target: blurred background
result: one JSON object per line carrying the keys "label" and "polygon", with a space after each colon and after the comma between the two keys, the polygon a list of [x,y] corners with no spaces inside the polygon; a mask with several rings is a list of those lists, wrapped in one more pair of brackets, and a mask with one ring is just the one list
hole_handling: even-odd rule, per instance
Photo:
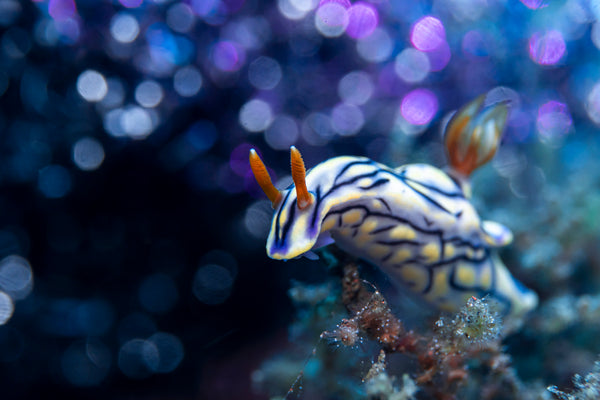
{"label": "blurred background", "polygon": [[597,249],[600,211],[600,169],[597,131],[600,117],[600,2],[595,0],[442,0],[424,1],[276,0],[0,0],[0,398],[21,399],[53,394],[67,398],[154,398],[259,399],[269,397],[256,372],[266,360],[291,345],[288,326],[297,316],[287,292],[292,278],[311,284],[325,280],[328,272],[322,263],[305,260],[278,262],[267,259],[264,247],[271,216],[270,204],[254,181],[247,162],[249,148],[257,147],[279,186],[289,184],[289,145],[300,148],[308,168],[337,154],[365,155],[392,166],[413,162],[445,163],[440,133],[451,112],[480,94],[489,92],[487,102],[510,101],[511,111],[502,146],[494,161],[474,174],[474,202],[484,218],[500,221],[515,231],[515,243],[502,253],[511,271],[541,296],[541,307],[521,332],[506,341],[516,366],[525,380],[568,386],[573,373],[589,370],[598,352],[600,255]]}

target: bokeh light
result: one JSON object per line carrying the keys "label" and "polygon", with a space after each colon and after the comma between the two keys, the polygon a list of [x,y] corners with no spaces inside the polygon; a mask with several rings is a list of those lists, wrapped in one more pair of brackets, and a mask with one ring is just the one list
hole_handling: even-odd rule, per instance
{"label": "bokeh light", "polygon": [[219,9],[223,6],[220,0],[192,0],[191,3],[192,10],[201,17],[206,18],[209,22],[219,13]]}
{"label": "bokeh light", "polygon": [[262,100],[258,99],[253,99],[244,104],[241,108],[239,114],[239,122],[248,132],[259,132],[268,128],[273,120],[272,110],[269,104]]}
{"label": "bokeh light", "polygon": [[139,338],[135,338],[123,344],[119,350],[118,359],[118,365],[121,372],[130,378],[137,379],[142,379],[149,376],[158,368],[160,361],[160,355],[157,346],[152,342]]}
{"label": "bokeh light", "polygon": [[67,20],[72,17],[76,14],[76,6],[74,0],[49,0],[48,7],[48,12],[50,16],[56,20],[62,21]]}
{"label": "bokeh light", "polygon": [[106,80],[103,75],[96,71],[92,70],[86,70],[77,78],[77,89],[80,95],[86,100],[92,102],[97,102],[102,100],[106,95],[108,91],[108,88]]}
{"label": "bokeh light", "polygon": [[197,299],[201,302],[208,305],[217,305],[226,301],[230,296],[233,289],[234,278],[229,270],[221,265],[212,264],[208,264],[200,267],[195,274],[192,285],[192,290]]}
{"label": "bokeh light", "polygon": [[351,38],[360,39],[366,37],[372,34],[378,24],[378,14],[376,9],[370,4],[362,2],[357,2],[348,9],[348,24],[346,28],[346,32]]}
{"label": "bokeh light", "polygon": [[125,97],[125,88],[121,80],[116,78],[107,78],[107,93],[103,99],[98,104],[105,109],[112,109],[120,106],[123,104]]}
{"label": "bokeh light", "polygon": [[546,5],[544,0],[520,0],[522,4],[523,4],[528,8],[534,10],[545,7]]}
{"label": "bokeh light", "polygon": [[429,59],[425,53],[412,48],[406,48],[395,58],[395,72],[401,79],[408,83],[417,83],[423,81],[429,73],[431,67]]}
{"label": "bokeh light", "polygon": [[22,6],[18,1],[14,0],[5,0],[0,3],[0,26],[8,26],[14,23],[22,11]]}
{"label": "bokeh light", "polygon": [[552,30],[542,34],[538,32],[533,34],[529,40],[529,53],[532,60],[541,65],[552,65],[557,63],[562,59],[565,54],[566,48],[566,44],[560,31]]}
{"label": "bokeh light", "polygon": [[426,53],[429,60],[430,66],[431,71],[435,72],[440,71],[447,66],[451,59],[451,53],[449,45],[447,43],[443,43],[434,50]]}
{"label": "bokeh light", "polygon": [[10,255],[0,261],[0,290],[4,293],[8,294],[13,300],[23,300],[29,295],[33,288],[33,274],[29,262],[24,258],[17,255]]}
{"label": "bokeh light", "polygon": [[371,97],[374,90],[374,86],[372,81],[370,75],[362,71],[354,71],[347,74],[339,81],[338,88],[338,93],[340,97],[345,103],[357,105],[364,105]]}
{"label": "bokeh light", "polygon": [[302,1],[296,0],[277,0],[277,6],[279,11],[282,15],[288,19],[293,20],[299,20],[305,17],[308,12],[309,11],[304,9],[305,7],[298,8],[295,4],[302,4]]}
{"label": "bokeh light", "polygon": [[221,70],[230,72],[239,70],[245,62],[245,52],[239,45],[231,41],[222,41],[215,44],[212,50],[212,61],[217,68]]}
{"label": "bokeh light", "polygon": [[192,66],[187,66],[180,69],[174,74],[173,81],[173,86],[175,90],[180,96],[185,97],[191,97],[197,95],[202,87],[203,83],[203,78],[198,69]]}
{"label": "bokeh light", "polygon": [[272,217],[272,208],[270,202],[262,200],[252,204],[245,212],[244,221],[244,226],[251,236],[257,239],[265,239],[268,234],[270,226],[270,221]]}
{"label": "bokeh light", "polygon": [[113,38],[117,41],[123,43],[130,43],[134,41],[138,36],[140,31],[139,25],[137,19],[133,16],[124,12],[120,12],[122,13],[115,14],[111,20],[110,25],[110,31]]}
{"label": "bokeh light", "polygon": [[332,126],[335,131],[342,136],[351,136],[357,134],[362,127],[365,121],[363,113],[360,108],[354,105],[346,103],[340,103],[334,107],[331,114]]}
{"label": "bokeh light", "polygon": [[401,105],[401,113],[404,119],[411,124],[416,125],[424,125],[430,123],[437,112],[438,108],[438,103],[436,95],[431,91],[427,89],[415,89],[407,94],[402,100]]}
{"label": "bokeh light", "polygon": [[269,127],[265,131],[264,137],[268,145],[274,149],[279,150],[283,150],[287,149],[297,141],[299,134],[299,130],[298,125],[294,119],[286,115],[279,115],[273,119],[273,120]]}
{"label": "bokeh light", "polygon": [[537,127],[541,141],[550,142],[557,140],[570,131],[572,124],[572,120],[566,104],[553,100],[551,100],[541,105],[538,110],[537,121]]}
{"label": "bokeh light", "polygon": [[160,104],[164,96],[163,90],[160,84],[153,80],[147,80],[142,82],[136,87],[135,92],[135,98],[138,103],[142,106],[147,108],[151,108],[155,107]]}
{"label": "bokeh light", "polygon": [[0,291],[0,326],[5,325],[11,318],[13,314],[14,310],[14,304],[12,298],[4,292]]}
{"label": "bokeh light", "polygon": [[142,4],[143,0],[119,0],[119,1],[124,7],[129,8],[136,8],[140,6]]}
{"label": "bokeh light", "polygon": [[335,136],[335,132],[332,126],[330,117],[323,113],[310,113],[304,120],[302,124],[301,133],[304,140],[308,143],[315,146],[322,146],[326,144]]}
{"label": "bokeh light", "polygon": [[170,28],[177,32],[182,33],[188,32],[193,26],[195,22],[195,17],[192,9],[188,4],[182,3],[175,3],[168,8],[166,15],[166,21]]}
{"label": "bokeh light", "polygon": [[104,160],[105,154],[102,144],[94,138],[85,137],[78,140],[73,146],[72,157],[74,163],[82,170],[87,171],[98,169]]}
{"label": "bokeh light", "polygon": [[38,188],[43,195],[48,198],[55,199],[63,197],[70,191],[72,184],[71,176],[68,170],[60,165],[50,165],[40,170],[38,174]]}
{"label": "bokeh light", "polygon": [[389,58],[393,50],[393,41],[387,31],[379,27],[374,30],[372,34],[357,41],[357,50],[360,56],[367,61],[376,63],[377,62],[383,62]]}
{"label": "bokeh light", "polygon": [[446,36],[445,29],[442,23],[439,19],[432,16],[425,16],[417,21],[411,28],[410,39],[414,47],[422,51],[432,51],[446,43]]}
{"label": "bokeh light", "polygon": [[157,364],[151,364],[152,371],[156,373],[169,373],[175,370],[180,364],[184,356],[184,349],[180,339],[177,337],[171,334],[163,332],[157,332],[148,338],[148,342],[154,345],[157,350],[159,359]]}
{"label": "bokeh light", "polygon": [[108,373],[111,365],[111,356],[109,348],[101,342],[95,340],[73,343],[64,353],[61,360],[62,371],[66,379],[72,384],[80,387],[95,386],[100,384],[104,380]]}
{"label": "bokeh light", "polygon": [[330,2],[322,2],[315,14],[315,25],[317,30],[325,37],[338,37],[344,33],[349,23],[349,18],[348,7],[342,2],[328,1]]}
{"label": "bokeh light", "polygon": [[276,87],[282,79],[282,69],[277,61],[269,57],[261,56],[250,63],[248,70],[248,76],[251,84],[258,89],[265,90],[270,90]]}
{"label": "bokeh light", "polygon": [[154,128],[151,114],[148,110],[138,106],[129,106],[123,109],[119,119],[122,130],[128,136],[134,139],[143,139],[152,133]]}
{"label": "bokeh light", "polygon": [[585,103],[585,107],[588,115],[591,120],[596,124],[600,125],[600,82],[597,82],[592,88],[587,95]]}

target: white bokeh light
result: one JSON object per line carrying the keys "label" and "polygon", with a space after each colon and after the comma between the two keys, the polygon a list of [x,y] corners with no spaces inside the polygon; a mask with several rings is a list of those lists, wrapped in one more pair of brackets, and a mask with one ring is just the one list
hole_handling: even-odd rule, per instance
{"label": "white bokeh light", "polygon": [[77,80],[77,91],[84,99],[90,102],[99,102],[105,97],[108,91],[108,87],[107,82],[103,75],[94,70],[87,70],[80,74]]}
{"label": "white bokeh light", "polygon": [[144,139],[153,131],[153,125],[152,118],[148,110],[138,106],[131,106],[124,110],[120,117],[120,123],[125,134],[135,139]]}
{"label": "white bokeh light", "polygon": [[239,118],[240,123],[248,132],[259,132],[268,128],[273,120],[273,113],[270,105],[264,101],[259,99],[253,99],[244,104],[240,109]]}
{"label": "white bokeh light", "polygon": [[343,6],[335,2],[330,2],[320,5],[315,14],[315,27],[324,37],[337,37],[342,35],[345,31],[349,22],[348,10]]}
{"label": "white bokeh light", "polygon": [[139,24],[136,18],[131,15],[127,13],[118,13],[111,19],[110,26],[110,31],[113,38],[117,41],[121,43],[130,43],[134,41],[139,34]]}
{"label": "white bokeh light", "polygon": [[305,17],[309,10],[304,10],[296,7],[295,2],[299,2],[302,0],[277,0],[277,6],[279,11],[282,15],[288,19],[293,20],[299,20]]}

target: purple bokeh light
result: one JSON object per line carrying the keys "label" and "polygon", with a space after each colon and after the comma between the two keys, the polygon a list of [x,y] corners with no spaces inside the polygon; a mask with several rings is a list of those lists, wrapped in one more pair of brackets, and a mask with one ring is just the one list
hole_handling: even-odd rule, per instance
{"label": "purple bokeh light", "polygon": [[324,5],[334,3],[340,5],[346,9],[350,8],[351,6],[351,4],[349,0],[321,0],[319,3],[319,7]]}
{"label": "purple bokeh light", "polygon": [[401,105],[401,113],[405,120],[411,124],[416,125],[424,125],[430,122],[438,111],[438,103],[437,98],[433,92],[427,89],[415,89],[407,94],[403,99]]}
{"label": "purple bokeh light", "polygon": [[370,5],[362,2],[358,2],[350,7],[348,11],[349,22],[345,32],[351,37],[357,39],[364,38],[372,34],[378,23],[378,14],[376,9]]}
{"label": "purple bokeh light", "polygon": [[544,4],[544,0],[520,0],[522,4],[524,4],[527,8],[535,10],[538,9],[543,8],[547,6],[548,5]]}
{"label": "purple bokeh light", "polygon": [[72,17],[76,14],[76,6],[73,0],[50,0],[48,6],[48,12],[50,16],[54,19],[59,21],[63,21],[68,19]]}
{"label": "purple bokeh light", "polygon": [[124,7],[129,8],[135,8],[139,7],[142,3],[142,0],[119,0],[119,1]]}
{"label": "purple bokeh light", "polygon": [[445,41],[442,44],[432,51],[426,53],[429,59],[430,66],[430,70],[434,72],[439,71],[445,68],[448,64],[451,58],[451,53],[449,45]]}
{"label": "purple bokeh light", "polygon": [[542,35],[539,33],[534,33],[529,40],[529,54],[533,61],[541,65],[552,65],[558,63],[564,55],[566,50],[566,44],[560,31],[552,30]]}
{"label": "purple bokeh light", "polygon": [[235,43],[230,41],[220,41],[214,45],[212,53],[212,61],[217,68],[223,71],[236,71],[240,69],[244,63],[245,59],[245,53],[241,47]]}
{"label": "purple bokeh light", "polygon": [[446,35],[444,27],[440,20],[431,16],[425,16],[417,21],[411,28],[410,39],[413,46],[422,51],[426,51],[427,52],[435,50],[446,43]]}

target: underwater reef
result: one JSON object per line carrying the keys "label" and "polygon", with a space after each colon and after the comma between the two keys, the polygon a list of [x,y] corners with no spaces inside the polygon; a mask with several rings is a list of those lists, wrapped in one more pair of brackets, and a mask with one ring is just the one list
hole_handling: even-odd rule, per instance
{"label": "underwater reef", "polygon": [[[596,0],[0,0],[0,399],[48,397],[91,399],[437,399],[516,399],[575,400],[600,398],[600,68],[600,3]],[[291,252],[292,237],[300,250],[308,249],[297,227],[269,238],[279,193],[288,194],[300,212],[323,202],[312,189],[359,172],[326,163],[344,156],[372,159],[373,181],[352,181],[354,190],[392,196],[398,180],[428,204],[401,217],[412,223],[437,223],[463,197],[477,214],[477,237],[489,240],[462,257],[473,260],[481,248],[493,249],[505,267],[510,296],[453,285],[450,296],[425,297],[401,284],[375,259],[381,249],[341,240],[310,252]],[[439,256],[428,234],[420,235],[418,261]],[[400,278],[422,284],[422,267]],[[339,212],[348,225],[363,214]],[[507,311],[507,301],[522,306],[519,315]],[[346,202],[358,192],[327,197]],[[463,270],[459,282],[471,282],[470,270]],[[248,162],[252,148],[262,164]],[[423,166],[395,173],[408,164]],[[456,247],[467,242],[464,229]]]}

